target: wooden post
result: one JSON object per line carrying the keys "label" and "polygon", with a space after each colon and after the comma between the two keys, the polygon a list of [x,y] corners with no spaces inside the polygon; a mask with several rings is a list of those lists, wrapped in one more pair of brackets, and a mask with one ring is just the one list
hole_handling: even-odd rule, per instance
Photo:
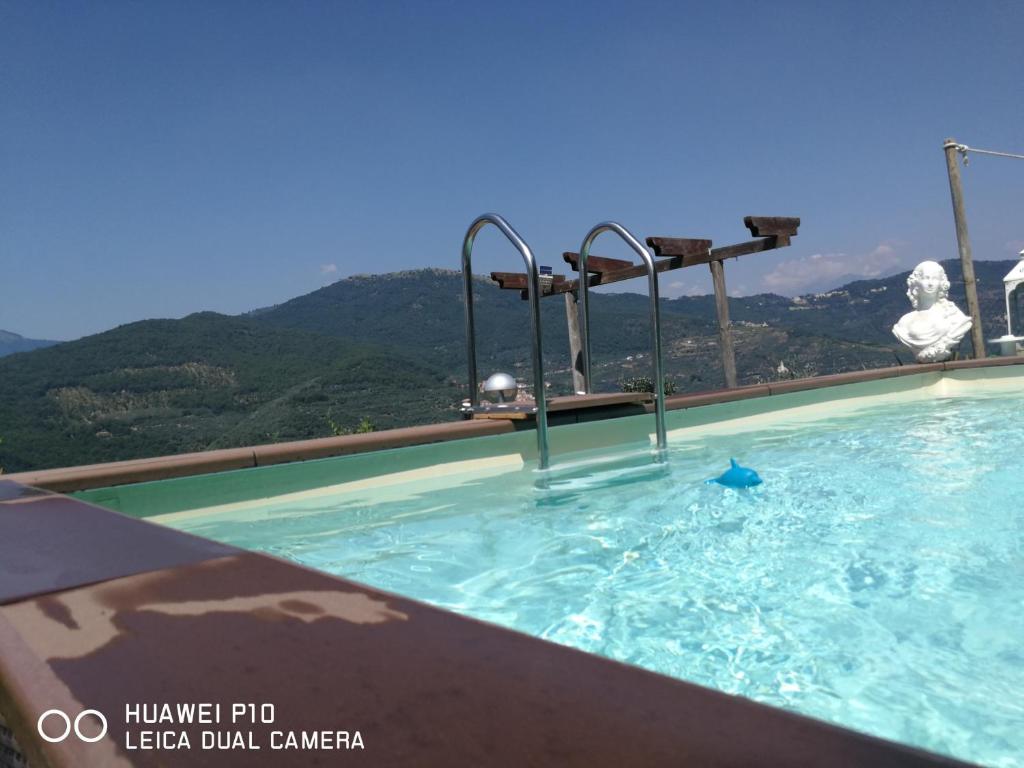
{"label": "wooden post", "polygon": [[586,382],[583,369],[582,348],[579,320],[579,316],[577,308],[577,295],[575,291],[565,292],[565,302],[568,332],[570,345],[572,375],[574,392],[578,394],[586,394]]}
{"label": "wooden post", "polygon": [[957,161],[957,143],[951,138],[944,143],[944,148],[954,214],[958,246],[969,313],[972,319],[971,339],[975,359],[986,358],[985,347],[971,249],[966,220],[959,167]]}
{"label": "wooden post", "polygon": [[735,356],[731,334],[723,264],[718,260],[712,260],[709,264],[713,282],[720,335],[720,343],[726,386],[732,388],[737,387],[737,378]]}

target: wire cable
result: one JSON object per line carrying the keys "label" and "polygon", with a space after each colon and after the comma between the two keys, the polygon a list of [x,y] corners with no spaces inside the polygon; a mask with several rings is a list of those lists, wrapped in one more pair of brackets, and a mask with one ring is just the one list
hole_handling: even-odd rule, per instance
{"label": "wire cable", "polygon": [[1018,154],[973,148],[963,144],[954,144],[957,151],[963,158],[964,165],[968,165],[968,152],[1019,159],[1024,159],[1024,155]]}

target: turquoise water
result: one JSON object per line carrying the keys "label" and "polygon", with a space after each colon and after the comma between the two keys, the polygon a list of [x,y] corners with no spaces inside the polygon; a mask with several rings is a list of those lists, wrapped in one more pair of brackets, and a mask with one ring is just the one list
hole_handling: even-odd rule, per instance
{"label": "turquoise water", "polygon": [[[458,477],[442,490],[419,494],[415,485],[396,489],[385,499],[378,490],[274,504],[240,515],[181,520],[177,527],[240,546],[263,551],[584,650],[898,741],[991,766],[1024,766],[1024,396],[947,399],[880,407],[806,425],[784,423],[739,435],[672,443],[664,466],[630,455],[606,468],[553,471],[542,488],[540,473],[528,469],[491,478]],[[726,469],[730,455],[758,470],[765,484],[749,491],[735,491],[702,482]]]}

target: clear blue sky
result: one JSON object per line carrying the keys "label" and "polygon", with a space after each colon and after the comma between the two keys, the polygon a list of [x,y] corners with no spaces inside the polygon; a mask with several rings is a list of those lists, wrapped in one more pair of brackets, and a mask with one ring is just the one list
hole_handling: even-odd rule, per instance
{"label": "clear blue sky", "polygon": [[[178,317],[204,308],[232,314],[288,299],[350,274],[433,266],[456,268],[464,229],[476,214],[493,209],[506,215],[546,263],[555,263],[598,221],[612,217],[639,234],[709,237],[721,245],[744,239],[743,214],[802,216],[802,231],[790,249],[727,263],[727,279],[733,293],[796,293],[828,287],[847,276],[892,274],[924,258],[953,258],[956,248],[941,142],[947,135],[977,147],[1024,152],[1024,4],[1017,2],[684,3],[422,2],[0,2],[0,327],[34,337],[68,339],[148,317]],[[1024,162],[975,156],[964,177],[976,259],[1011,259],[1024,245]],[[478,271],[515,268],[517,260],[493,231],[480,236]],[[667,295],[710,290],[705,268],[672,272],[661,282]],[[626,254],[617,244],[603,240],[597,253]]]}

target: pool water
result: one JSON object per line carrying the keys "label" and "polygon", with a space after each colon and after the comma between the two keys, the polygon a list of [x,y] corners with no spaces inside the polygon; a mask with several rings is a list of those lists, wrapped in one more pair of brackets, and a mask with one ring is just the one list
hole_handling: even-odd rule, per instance
{"label": "pool water", "polygon": [[[215,539],[266,552],[554,641],[873,734],[990,766],[1024,766],[1024,395],[928,400],[877,407],[809,423],[779,421],[749,433],[672,439],[665,464],[642,452],[610,464],[542,473],[527,469],[484,478],[466,474],[424,494],[414,485],[266,502],[239,512],[177,519],[173,525]],[[727,469],[730,456],[758,471],[765,484],[742,492],[703,482]]]}

